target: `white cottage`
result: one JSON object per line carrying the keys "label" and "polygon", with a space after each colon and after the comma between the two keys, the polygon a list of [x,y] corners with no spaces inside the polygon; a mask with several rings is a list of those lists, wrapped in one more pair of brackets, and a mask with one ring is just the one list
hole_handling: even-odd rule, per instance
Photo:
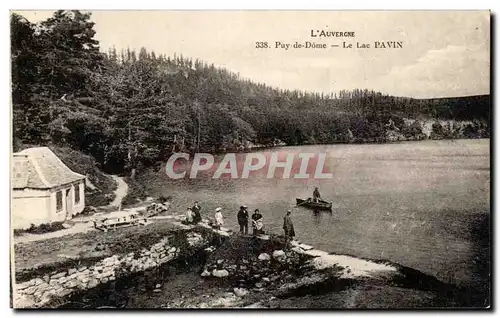
{"label": "white cottage", "polygon": [[85,190],[85,176],[76,173],[69,169],[48,147],[38,147],[24,150],[13,154],[12,173],[11,177],[12,185],[12,198],[11,205],[12,227],[16,229],[27,229],[33,224],[37,226],[44,223],[61,222],[70,219],[75,215],[83,211],[85,204],[84,198]]}

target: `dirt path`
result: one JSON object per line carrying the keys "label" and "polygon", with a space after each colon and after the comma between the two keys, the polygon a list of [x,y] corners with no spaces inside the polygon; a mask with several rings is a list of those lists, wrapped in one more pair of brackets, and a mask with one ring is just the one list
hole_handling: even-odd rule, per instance
{"label": "dirt path", "polygon": [[124,179],[115,175],[110,175],[110,177],[114,179],[117,184],[117,188],[115,191],[115,199],[108,205],[111,206],[119,207],[121,211],[122,199],[127,195],[128,191],[128,185],[124,180]]}

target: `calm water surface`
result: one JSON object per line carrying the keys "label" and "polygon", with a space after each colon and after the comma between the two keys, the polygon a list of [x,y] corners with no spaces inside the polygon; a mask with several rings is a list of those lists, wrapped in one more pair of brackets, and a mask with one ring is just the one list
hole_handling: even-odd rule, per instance
{"label": "calm water surface", "polygon": [[[293,208],[292,217],[298,239],[323,250],[377,259],[386,259],[415,268],[444,280],[456,283],[483,284],[487,279],[485,272],[489,261],[488,246],[490,202],[490,167],[489,140],[477,140],[427,141],[390,144],[362,145],[338,145],[287,147],[260,152],[269,158],[271,152],[290,153],[327,153],[326,170],[333,172],[333,178],[320,180],[272,179],[265,178],[266,170],[255,174],[249,179],[212,179],[210,173],[199,179],[168,180],[164,173],[157,175],[143,175],[149,195],[171,195],[174,199],[173,206],[175,211],[182,212],[196,200],[201,201],[203,217],[213,217],[214,209],[219,206],[224,209],[227,227],[237,229],[236,213],[240,205],[246,204],[251,211],[258,207],[264,216],[266,230],[281,234],[283,217],[286,210],[295,206],[295,197],[310,197],[315,186],[319,187],[323,198],[334,202],[333,213],[322,213],[314,215],[312,211],[302,208]],[[244,155],[239,153],[238,158],[240,165],[244,159]]]}

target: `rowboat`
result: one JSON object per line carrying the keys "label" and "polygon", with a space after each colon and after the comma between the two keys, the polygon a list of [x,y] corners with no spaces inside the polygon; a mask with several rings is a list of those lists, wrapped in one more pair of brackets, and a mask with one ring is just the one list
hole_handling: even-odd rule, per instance
{"label": "rowboat", "polygon": [[314,202],[311,198],[305,199],[296,198],[296,202],[297,206],[301,206],[312,209],[321,210],[327,210],[332,211],[332,202],[322,201],[324,200],[319,200],[318,202]]}

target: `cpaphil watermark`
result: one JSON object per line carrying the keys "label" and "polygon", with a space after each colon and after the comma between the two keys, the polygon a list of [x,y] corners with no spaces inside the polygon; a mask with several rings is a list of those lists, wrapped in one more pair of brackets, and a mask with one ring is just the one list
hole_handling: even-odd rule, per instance
{"label": "cpaphil watermark", "polygon": [[266,178],[282,178],[307,179],[311,178],[318,179],[328,179],[333,177],[333,173],[325,172],[325,162],[327,157],[327,153],[282,153],[275,152],[271,153],[248,153],[244,154],[238,153],[226,153],[221,161],[215,159],[213,155],[208,153],[196,153],[191,159],[191,155],[187,153],[174,153],[168,160],[166,166],[166,174],[170,179],[197,178],[200,172],[206,174],[210,174],[213,179],[221,178],[244,179],[248,178],[251,174]]}

